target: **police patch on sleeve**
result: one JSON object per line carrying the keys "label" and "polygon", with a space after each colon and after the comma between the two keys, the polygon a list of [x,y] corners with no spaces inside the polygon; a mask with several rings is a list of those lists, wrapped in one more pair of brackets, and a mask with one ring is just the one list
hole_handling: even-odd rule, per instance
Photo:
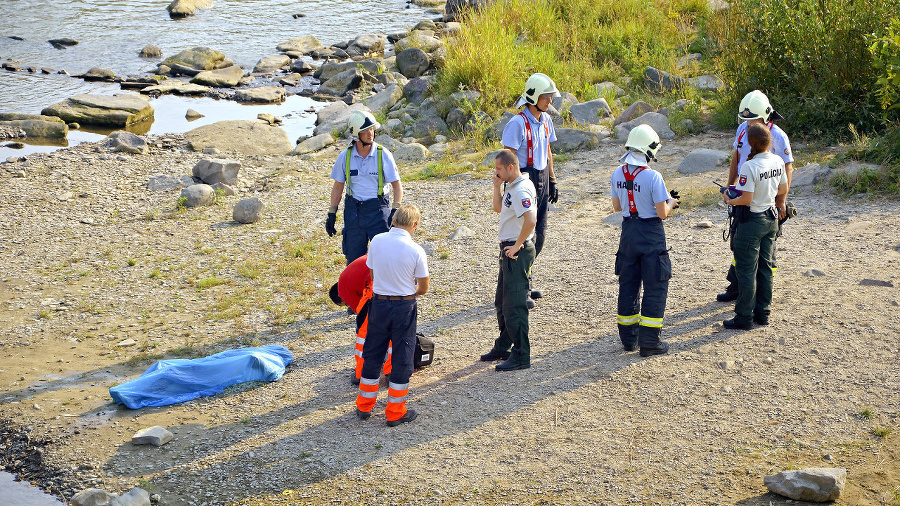
{"label": "police patch on sleeve", "polygon": [[789,156],[790,154],[789,149],[787,148],[784,149],[784,154]]}
{"label": "police patch on sleeve", "polygon": [[522,206],[527,209],[531,207],[532,203],[530,198],[523,198],[522,201]]}
{"label": "police patch on sleeve", "polygon": [[740,185],[743,186],[746,184],[747,180],[747,176],[742,174],[740,177],[739,182]]}

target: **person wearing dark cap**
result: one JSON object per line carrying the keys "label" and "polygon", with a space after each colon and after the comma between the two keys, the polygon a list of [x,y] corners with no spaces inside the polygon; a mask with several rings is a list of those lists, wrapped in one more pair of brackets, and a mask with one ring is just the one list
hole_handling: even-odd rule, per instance
{"label": "person wearing dark cap", "polygon": [[[361,373],[364,362],[363,355],[363,350],[368,328],[368,313],[372,292],[372,281],[371,272],[366,263],[367,255],[363,255],[352,262],[342,271],[337,282],[330,289],[330,297],[333,303],[339,306],[347,305],[356,316],[355,370],[350,382],[357,386],[360,382]],[[389,344],[383,370],[385,377],[389,376],[391,371],[391,358],[392,350]]]}

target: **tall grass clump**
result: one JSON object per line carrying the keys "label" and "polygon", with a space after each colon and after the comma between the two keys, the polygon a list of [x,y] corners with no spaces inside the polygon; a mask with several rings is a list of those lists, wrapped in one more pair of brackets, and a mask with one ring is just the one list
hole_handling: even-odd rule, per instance
{"label": "tall grass clump", "polygon": [[742,96],[756,88],[766,93],[775,108],[786,118],[783,122],[788,132],[834,138],[845,137],[848,123],[867,133],[882,128],[884,118],[876,84],[879,78],[870,47],[873,34],[881,34],[896,16],[897,0],[733,0],[730,7],[710,23],[708,31],[717,44],[716,67],[727,88],[720,105],[733,115]]}
{"label": "tall grass clump", "polygon": [[532,73],[541,72],[553,78],[559,89],[571,92],[583,99],[593,91],[592,85],[605,80],[620,81],[623,76],[639,77],[647,65],[670,70],[676,58],[684,54],[696,31],[695,26],[698,19],[709,14],[704,0],[499,0],[483,10],[466,14],[457,41],[448,47],[446,63],[438,77],[438,91],[446,95],[460,88],[476,89],[482,93],[481,106],[490,114],[508,108],[522,92],[525,81]]}

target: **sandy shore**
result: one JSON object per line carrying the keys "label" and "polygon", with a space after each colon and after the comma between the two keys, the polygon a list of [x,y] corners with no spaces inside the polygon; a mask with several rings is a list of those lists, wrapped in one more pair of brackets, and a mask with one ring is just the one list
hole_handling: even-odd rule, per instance
{"label": "sandy shore", "polygon": [[[322,232],[334,153],[318,161],[289,157],[228,155],[242,163],[238,194],[205,209],[176,210],[178,190],[149,191],[145,183],[154,174],[185,175],[202,155],[185,150],[179,135],[152,138],[150,155],[116,155],[97,144],[87,144],[0,167],[0,346],[0,411],[4,468],[62,498],[92,486],[120,493],[139,485],[160,496],[160,504],[294,503],[409,504],[785,504],[784,498],[766,493],[762,477],[790,467],[842,467],[848,469],[848,487],[837,504],[898,504],[900,387],[900,309],[900,202],[839,198],[807,188],[792,196],[800,212],[779,241],[779,266],[771,325],[732,332],[721,327],[733,308],[715,301],[731,256],[721,236],[725,210],[714,204],[678,211],[665,223],[674,269],[663,335],[672,344],[670,355],[646,359],[622,351],[615,328],[617,281],[612,268],[619,230],[601,221],[610,214],[609,175],[622,146],[609,142],[558,165],[561,207],[551,213],[548,242],[535,267],[535,282],[546,294],[531,314],[533,367],[504,375],[477,361],[495,337],[494,294],[496,215],[490,210],[490,183],[476,175],[405,183],[406,200],[421,206],[425,223],[416,239],[428,249],[433,291],[420,301],[419,327],[436,341],[436,363],[412,375],[409,405],[422,413],[416,422],[388,430],[382,413],[360,422],[353,414],[354,389],[350,385],[353,319],[327,303],[327,289],[341,270],[339,243]],[[280,382],[231,387],[225,394],[173,406],[132,411],[111,403],[107,388],[139,375],[154,359],[199,356],[238,347],[273,343],[289,346],[296,359]],[[724,173],[678,177],[677,164],[695,147],[729,150],[730,133],[715,132],[666,143],[658,163],[669,185],[696,200],[708,199],[710,182]],[[251,195],[267,205],[265,220],[243,227],[231,222],[231,205]],[[171,430],[176,440],[160,448],[135,446],[129,442],[136,430],[158,424]],[[467,238],[448,239],[462,225],[472,232]]]}

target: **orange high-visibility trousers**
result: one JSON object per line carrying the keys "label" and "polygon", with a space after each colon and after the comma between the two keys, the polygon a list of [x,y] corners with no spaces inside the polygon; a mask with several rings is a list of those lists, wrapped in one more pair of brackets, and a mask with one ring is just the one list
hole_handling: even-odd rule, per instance
{"label": "orange high-visibility trousers", "polygon": [[[357,380],[361,379],[361,373],[364,362],[362,355],[368,327],[368,314],[359,329],[356,336],[355,355],[355,376]],[[391,363],[392,347],[389,342],[388,349],[383,369],[384,375],[389,376],[392,368]],[[371,287],[368,286],[361,300],[358,308],[356,308],[358,314],[362,311],[366,303],[371,299],[372,295]]]}
{"label": "orange high-visibility trousers", "polygon": [[379,384],[379,379],[373,379],[361,378],[359,388],[359,392],[356,403],[358,409],[363,412],[370,413],[374,407],[377,399]]}
{"label": "orange high-visibility trousers", "polygon": [[409,383],[401,384],[390,382],[388,392],[388,400],[386,410],[386,421],[395,421],[400,419],[406,414],[407,410],[405,405],[408,393]]}

